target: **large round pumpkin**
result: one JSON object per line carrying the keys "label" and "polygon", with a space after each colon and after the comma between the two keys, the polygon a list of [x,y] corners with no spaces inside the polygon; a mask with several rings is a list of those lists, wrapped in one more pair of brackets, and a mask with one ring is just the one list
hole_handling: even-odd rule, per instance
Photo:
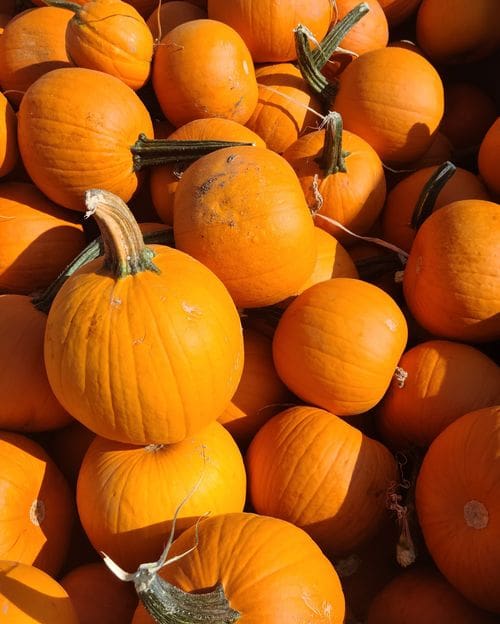
{"label": "large round pumpkin", "polygon": [[500,146],[500,118],[499,116],[490,127],[483,138],[479,149],[478,158],[478,165],[480,174],[486,185],[496,197],[500,198],[500,167],[498,157]]}
{"label": "large round pumpkin", "polygon": [[484,609],[500,615],[500,543],[497,537],[500,530],[500,405],[470,412],[449,425],[432,443],[425,457],[418,477],[416,491],[416,506],[419,522],[430,554],[446,578],[469,600]]}
{"label": "large round pumpkin", "polygon": [[286,309],[277,326],[273,342],[274,361],[278,373],[287,386],[305,401],[324,408],[339,416],[347,416],[362,413],[375,406],[387,389],[407,341],[407,326],[403,313],[393,299],[381,289],[367,282],[356,279],[339,277],[315,284],[300,294]]}
{"label": "large round pumpkin", "polygon": [[169,443],[178,442],[216,420],[229,402],[239,382],[243,365],[243,340],[239,314],[225,287],[207,267],[181,251],[160,245],[145,247],[141,232],[126,205],[114,195],[99,190],[88,193],[90,211],[99,221],[106,252],[105,256],[85,265],[66,281],[54,300],[49,313],[45,337],[45,360],[49,381],[56,396],[68,412],[90,429],[106,438],[134,444]]}

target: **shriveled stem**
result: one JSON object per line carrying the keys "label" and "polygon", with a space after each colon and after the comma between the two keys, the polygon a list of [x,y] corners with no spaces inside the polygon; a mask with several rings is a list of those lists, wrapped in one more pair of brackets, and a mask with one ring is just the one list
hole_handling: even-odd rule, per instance
{"label": "shriveled stem", "polygon": [[342,142],[343,124],[341,115],[335,111],[331,111],[327,115],[324,122],[325,132],[325,137],[323,149],[318,160],[321,168],[325,177],[331,174],[341,172],[345,173],[347,171],[345,161],[346,154],[342,148]]}
{"label": "shriveled stem", "polygon": [[44,0],[45,4],[52,7],[62,8],[70,10],[77,14],[82,10],[82,5],[75,2],[71,2],[70,0]]}
{"label": "shriveled stem", "polygon": [[441,191],[450,178],[452,177],[456,170],[456,166],[448,160],[439,166],[424,186],[420,194],[411,219],[411,227],[417,231],[424,221],[429,217],[433,210],[438,196]]}

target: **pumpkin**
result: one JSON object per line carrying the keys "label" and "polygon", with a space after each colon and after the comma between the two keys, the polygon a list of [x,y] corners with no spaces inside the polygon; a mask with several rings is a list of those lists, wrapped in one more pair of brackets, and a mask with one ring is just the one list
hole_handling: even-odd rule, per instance
{"label": "pumpkin", "polygon": [[329,557],[348,553],[376,534],[388,518],[386,499],[389,486],[397,480],[397,465],[391,453],[380,443],[364,435],[356,428],[325,410],[309,406],[295,406],[279,413],[262,426],[253,439],[246,454],[250,498],[255,512],[284,519],[305,530]]}
{"label": "pumpkin", "polygon": [[45,572],[33,566],[14,561],[0,561],[0,601],[2,612],[2,619],[10,624],[28,624],[49,622],[60,624],[81,624],[71,600],[61,584]]}
{"label": "pumpkin", "polygon": [[480,145],[478,156],[478,166],[481,177],[487,186],[491,193],[500,198],[500,180],[498,155],[498,151],[500,147],[500,117],[498,117],[488,130],[485,135]]}
{"label": "pumpkin", "polygon": [[[221,140],[246,142],[265,147],[264,141],[253,131],[233,120],[222,118],[202,118],[191,121],[168,133],[168,140]],[[153,167],[150,173],[150,186],[151,196],[154,208],[163,222],[172,225],[175,191],[185,168],[188,164],[173,163],[161,166]],[[172,1],[163,6],[171,6]]]}
{"label": "pumpkin", "polygon": [[3,93],[0,93],[0,177],[4,176],[11,172],[17,164],[18,158],[17,133],[17,117],[9,102]]}
{"label": "pumpkin", "polygon": [[23,295],[0,295],[0,366],[3,372],[0,378],[0,429],[28,432],[53,430],[68,424],[71,420],[70,416],[57,401],[49,385],[44,364],[43,350],[46,321],[46,315],[36,307],[30,298]]}
{"label": "pumpkin", "polygon": [[122,624],[130,621],[137,606],[137,596],[131,587],[120,582],[107,568],[103,562],[93,562],[75,567],[65,574],[60,580],[61,585],[67,593],[77,613],[79,624]]}
{"label": "pumpkin", "polygon": [[383,439],[396,448],[404,448],[415,445],[427,447],[446,426],[467,412],[500,403],[500,368],[487,356],[477,349],[469,345],[443,340],[429,340],[421,343],[408,350],[401,358],[397,372],[382,402],[377,410],[377,423]]}
{"label": "pumpkin", "polygon": [[386,195],[386,183],[382,162],[373,148],[364,140],[352,133],[344,131],[341,117],[333,112],[327,116],[325,127],[307,134],[297,140],[282,155],[291,165],[297,174],[309,207],[314,216],[315,223],[335,236],[342,244],[349,240],[349,236],[332,221],[338,222],[346,228],[359,235],[367,233],[375,222],[383,208]]}
{"label": "pumpkin", "polygon": [[271,150],[259,147],[242,146],[218,150],[197,160],[184,173],[178,185],[174,200],[174,235],[176,247],[198,259],[215,273],[226,286],[238,307],[257,307],[270,305],[296,293],[313,270],[315,254],[314,224],[296,174],[284,158]]}
{"label": "pumpkin", "polygon": [[[172,622],[193,621],[203,618],[208,622],[236,622],[243,624],[297,622],[341,624],[344,620],[345,604],[340,582],[333,566],[310,537],[298,527],[282,520],[249,513],[231,513],[210,517],[184,532],[172,545],[168,553],[173,560],[157,576],[158,566],[145,575],[153,581],[155,590],[162,584],[172,596],[173,602],[151,600],[141,593],[151,607],[158,607],[155,620],[140,604],[131,624],[151,624],[168,610]],[[181,558],[177,556],[188,550],[192,551]],[[215,586],[215,592],[202,593]],[[180,588],[181,592],[176,591],[167,584]]]}
{"label": "pumpkin", "polygon": [[[359,56],[371,50],[384,47],[388,44],[389,36],[389,29],[386,16],[378,0],[370,0],[368,3],[369,9],[368,13],[357,23],[350,29],[348,33],[340,42],[341,48],[353,53],[353,56]],[[336,0],[336,21],[341,20],[350,11],[359,4],[359,0]]]}
{"label": "pumpkin", "polygon": [[[439,130],[435,134],[431,145],[421,157],[409,164],[409,170],[414,171],[423,168],[436,165],[440,165],[445,162],[451,160],[453,156],[453,147],[447,137]],[[403,177],[408,171],[402,170]]]}
{"label": "pumpkin", "polygon": [[63,209],[47,199],[33,184],[20,182],[7,182],[0,185],[0,291],[18,294],[28,294],[47,288],[65,267],[85,246],[85,236],[82,225],[72,212]]}
{"label": "pumpkin", "polygon": [[366,621],[369,624],[419,624],[423,622],[427,624],[441,624],[445,622],[452,622],[458,624],[493,624],[497,620],[495,616],[477,608],[468,601],[438,572],[431,566],[420,565],[406,570],[392,580],[380,591],[371,604]]}
{"label": "pumpkin", "polygon": [[237,389],[228,406],[221,415],[218,420],[231,434],[242,450],[246,449],[259,428],[276,413],[292,400],[292,396],[277,374],[274,365],[272,355],[272,341],[270,337],[250,327],[244,329],[244,350],[245,356],[242,376]]}
{"label": "pumpkin", "polygon": [[428,61],[416,52],[398,47],[385,47],[365,53],[348,65],[339,77],[338,92],[334,101],[335,110],[342,116],[345,128],[366,140],[375,150],[384,163],[397,165],[414,161],[424,154],[431,144],[444,112],[444,99],[442,82],[438,73]]}
{"label": "pumpkin", "polygon": [[[223,117],[244,124],[248,121],[257,103],[257,85],[253,63],[250,53],[239,33],[229,26],[213,19],[199,19],[180,24],[165,35],[156,49],[152,71],[152,81],[155,93],[164,115],[177,127],[195,119],[206,117]],[[200,55],[200,47],[204,51]]]}
{"label": "pumpkin", "polygon": [[388,387],[407,340],[407,325],[403,314],[394,300],[381,289],[367,282],[356,279],[339,277],[313,285],[296,297],[284,312],[276,328],[273,343],[273,356],[277,372],[286,385],[303,400],[323,408],[339,416],[356,415],[367,411],[378,403]]}
{"label": "pumpkin", "polygon": [[2,494],[2,505],[0,509],[0,558],[36,566],[51,575],[56,575],[61,568],[68,548],[72,521],[74,516],[74,507],[73,498],[67,484],[58,468],[39,444],[21,434],[2,431],[0,435],[0,490]]}
{"label": "pumpkin", "polygon": [[500,614],[500,597],[498,591],[500,584],[500,545],[496,537],[500,529],[500,498],[499,494],[500,472],[500,405],[472,411],[453,422],[433,441],[424,458],[418,477],[416,489],[416,506],[419,522],[430,554],[444,576],[466,598],[481,608],[496,614]]}
{"label": "pumpkin", "polygon": [[207,18],[207,10],[187,0],[171,0],[160,4],[155,8],[149,16],[146,22],[153,36],[155,42],[157,45],[165,34],[180,24],[190,20]]}
{"label": "pumpkin", "polygon": [[105,72],[117,77],[135,91],[145,84],[149,76],[153,51],[153,36],[144,19],[130,3],[119,0],[89,0],[82,5],[76,4],[68,5],[75,13],[69,22],[66,31],[66,49],[69,57],[75,65]]}
{"label": "pumpkin", "polygon": [[500,335],[499,295],[500,291],[500,259],[498,255],[498,235],[500,228],[500,205],[485,200],[463,200],[448,204],[430,215],[424,222],[418,231],[410,251],[403,278],[403,292],[410,311],[420,325],[435,336],[465,342],[482,342],[498,339]]}
{"label": "pumpkin", "polygon": [[0,40],[0,85],[8,100],[17,107],[21,101],[27,89],[40,77],[46,73],[57,68],[68,67],[72,64],[67,54],[65,44],[65,34],[67,25],[73,14],[70,10],[58,7],[43,6],[26,10],[12,18],[5,27]]}
{"label": "pumpkin", "polygon": [[458,64],[482,60],[494,52],[500,44],[500,30],[498,26],[498,3],[494,0],[476,0],[472,2],[464,2],[464,0],[422,0],[417,13],[416,24],[416,35],[417,43],[433,63],[448,64]]}
{"label": "pumpkin", "polygon": [[243,344],[241,324],[236,308],[226,289],[208,268],[181,251],[160,245],[145,246],[139,229],[126,205],[115,195],[99,190],[87,192],[88,212],[97,218],[104,244],[105,256],[87,264],[66,280],[53,301],[48,317],[44,352],[48,378],[55,395],[70,414],[94,432],[109,439],[135,444],[166,444],[178,442],[217,419],[232,397],[240,380],[243,363]]}
{"label": "pumpkin", "polygon": [[77,421],[73,419],[70,423],[65,426],[50,432],[50,434],[44,442],[44,447],[55,462],[65,477],[69,485],[76,491],[76,484],[82,461],[88,448],[96,435]]}
{"label": "pumpkin", "polygon": [[311,93],[298,68],[290,63],[276,63],[261,66],[256,69],[256,77],[258,85],[258,102],[251,116],[245,125],[261,136],[268,148],[281,154],[296,140],[303,134],[315,129],[321,120],[321,101]]}
{"label": "pumpkin", "polygon": [[221,424],[213,422],[198,433],[176,444],[139,446],[115,442],[98,437],[92,442],[83,460],[77,483],[77,503],[79,516],[86,534],[97,551],[105,553],[127,570],[135,570],[141,562],[154,559],[166,542],[179,501],[185,501],[174,527],[178,535],[198,520],[202,515],[242,511],[245,503],[246,491],[246,475],[241,454],[234,440]]}
{"label": "pumpkin", "polygon": [[400,181],[389,191],[383,212],[381,222],[383,239],[397,246],[408,253],[413,243],[419,224],[414,223],[413,215],[423,208],[430,213],[452,202],[467,199],[489,200],[489,196],[485,187],[478,177],[469,170],[451,165],[452,170],[446,179],[432,179],[439,171],[439,166],[424,167],[408,175]]}
{"label": "pumpkin", "polygon": [[273,63],[291,61],[296,60],[296,52],[293,31],[298,24],[302,24],[308,28],[317,42],[321,41],[327,32],[333,17],[333,8],[330,0],[322,0],[312,3],[307,0],[290,0],[286,2],[277,2],[270,0],[235,0],[229,3],[224,0],[208,0],[208,14],[210,18],[227,23],[241,35],[249,49],[255,63]]}
{"label": "pumpkin", "polygon": [[392,27],[399,25],[416,12],[417,8],[421,1],[422,0],[378,0],[378,1],[385,13],[389,24]]}

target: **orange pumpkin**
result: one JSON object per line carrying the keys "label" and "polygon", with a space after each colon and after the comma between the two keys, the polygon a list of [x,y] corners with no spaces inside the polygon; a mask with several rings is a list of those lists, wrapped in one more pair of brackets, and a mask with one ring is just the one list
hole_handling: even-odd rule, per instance
{"label": "orange pumpkin", "polygon": [[101,71],[117,77],[135,91],[145,84],[149,76],[153,52],[153,36],[144,19],[130,3],[119,0],[90,0],[81,5],[74,5],[75,14],[69,22],[66,31],[66,49],[69,57],[75,65]]}
{"label": "orange pumpkin", "polygon": [[73,12],[65,8],[43,6],[24,11],[13,17],[5,27],[0,40],[0,84],[8,100],[17,107],[21,101],[26,91],[39,77],[54,69],[71,66],[71,62],[66,51],[65,42],[65,34],[68,22],[73,16]]}
{"label": "orange pumpkin", "polygon": [[[340,42],[341,47],[358,56],[370,51],[387,46],[389,38],[389,30],[387,18],[378,0],[371,0],[367,3],[370,10],[350,29],[348,33]],[[335,0],[337,20],[341,20],[350,11],[359,4],[359,0]]]}
{"label": "orange pumpkin", "polygon": [[252,440],[246,455],[250,496],[253,507],[260,514],[284,519],[304,529],[330,557],[348,553],[376,534],[388,518],[386,499],[389,486],[397,480],[397,466],[394,458],[382,444],[365,436],[356,428],[325,410],[307,406],[296,406],[281,412],[265,423]]}
{"label": "orange pumpkin", "polygon": [[478,156],[478,166],[481,177],[491,192],[494,196],[500,198],[500,169],[498,155],[500,147],[500,117],[498,117],[488,130],[483,139],[480,146]]}
{"label": "orange pumpkin", "polygon": [[178,184],[174,201],[174,235],[176,247],[198,259],[213,271],[225,284],[238,307],[259,307],[276,303],[289,296],[295,294],[313,270],[315,254],[314,224],[296,174],[284,158],[271,150],[259,147],[244,146],[219,150],[199,159],[186,170]]}
{"label": "orange pumpkin", "polygon": [[448,204],[430,215],[418,230],[410,252],[404,273],[403,288],[405,299],[412,314],[420,325],[436,336],[465,342],[488,341],[500,338],[499,294],[500,290],[500,258],[498,254],[498,243],[500,227],[500,204],[481,200],[463,200]]}
{"label": "orange pumpkin", "polygon": [[422,0],[378,0],[386,15],[388,22],[391,27],[397,26],[406,20],[416,12],[417,8],[421,1]]}
{"label": "orange pumpkin", "polygon": [[386,164],[398,164],[412,162],[424,154],[431,144],[444,112],[443,86],[439,74],[429,62],[416,52],[398,47],[387,47],[367,52],[354,61],[340,74],[338,92],[334,101],[335,110],[342,115],[345,128],[366,140],[375,150]]}
{"label": "orange pumpkin", "polygon": [[226,289],[213,273],[199,262],[178,250],[159,245],[145,247],[141,232],[126,205],[111,193],[96,190],[87,192],[89,211],[98,220],[104,244],[105,256],[87,264],[65,281],[53,302],[49,313],[45,337],[45,361],[49,381],[56,396],[67,411],[91,430],[107,438],[133,444],[170,443],[178,442],[217,419],[232,397],[240,380],[243,364],[243,340],[239,315]]}
{"label": "orange pumpkin", "polygon": [[500,532],[500,405],[470,412],[449,425],[432,443],[424,458],[418,477],[416,491],[416,506],[419,522],[430,554],[444,576],[466,598],[481,608],[500,615],[500,543],[494,538]]}
{"label": "orange pumpkin", "polygon": [[131,586],[121,583],[106,567],[103,562],[94,562],[75,567],[65,574],[60,580],[61,585],[67,593],[77,613],[79,624],[119,624],[130,622],[137,606],[137,597]]}
{"label": "orange pumpkin", "polygon": [[156,49],[152,71],[152,82],[158,102],[165,116],[177,127],[195,119],[206,117],[223,117],[245,124],[250,117],[257,103],[257,85],[253,63],[250,53],[239,33],[229,26],[213,19],[199,19],[180,24],[165,35]]}
{"label": "orange pumpkin", "polygon": [[362,280],[339,277],[313,285],[299,295],[284,312],[275,331],[273,343],[274,362],[278,373],[287,386],[303,400],[342,416],[356,415],[365,412],[375,406],[381,399],[388,387],[407,340],[407,324],[402,312],[393,299],[378,287]]}
{"label": "orange pumpkin", "polygon": [[149,16],[146,22],[153,36],[155,42],[157,45],[165,34],[180,24],[190,20],[207,18],[207,10],[186,0],[169,0],[158,5]]}
{"label": "orange pumpkin", "polygon": [[0,93],[0,177],[4,176],[11,172],[17,164],[18,158],[17,133],[17,118],[15,113],[8,100],[3,93]]}
{"label": "orange pumpkin", "polygon": [[[174,543],[168,554],[178,559],[160,570],[161,578],[186,592],[191,592],[188,613],[182,607],[183,592],[176,600],[177,591],[173,595],[173,602],[164,606],[169,612],[193,622],[193,614],[198,619],[218,616],[220,621],[242,624],[297,622],[340,624],[344,621],[345,603],[339,579],[331,563],[307,534],[296,526],[281,520],[249,513],[233,513],[210,517],[200,523],[197,533],[194,527],[184,532]],[[154,620],[140,604],[131,624],[153,624]],[[204,595],[207,589],[219,586],[219,591]],[[186,556],[177,557],[189,549],[193,549]]]}
{"label": "orange pumpkin", "polygon": [[33,566],[14,561],[0,561],[0,591],[2,610],[2,619],[10,624],[31,624],[35,622],[45,622],[55,624],[81,624],[71,600],[66,592],[59,582],[43,571]]}
{"label": "orange pumpkin", "polygon": [[241,454],[234,440],[221,424],[214,422],[198,433],[176,444],[139,446],[114,442],[98,437],[91,444],[84,458],[77,483],[77,504],[80,519],[87,535],[96,550],[105,553],[127,570],[135,570],[140,563],[154,559],[166,541],[172,526],[172,520],[179,502],[185,500],[175,528],[178,534],[196,522],[199,517],[207,513],[214,514],[242,511],[245,503],[246,489],[246,476]]}
{"label": "orange pumpkin", "polygon": [[68,425],[51,432],[45,441],[44,446],[59,468],[74,491],[76,490],[76,484],[82,461],[88,448],[96,435],[77,421],[73,419]]}
{"label": "orange pumpkin", "polygon": [[333,8],[330,0],[319,0],[313,3],[306,0],[290,0],[286,2],[276,2],[272,0],[233,0],[230,4],[224,0],[208,0],[208,14],[210,18],[224,22],[233,27],[243,38],[251,53],[254,63],[272,63],[296,60],[296,52],[293,31],[298,24],[302,24],[310,30],[317,42],[321,41],[327,32],[333,17]]}
{"label": "orange pumpkin", "polygon": [[60,570],[67,552],[74,513],[73,497],[65,480],[58,468],[39,444],[20,434],[8,432],[0,432],[0,490],[2,494],[2,504],[0,508],[0,558],[35,566],[52,575],[56,575]]}
{"label": "orange pumpkin", "polygon": [[488,357],[474,347],[460,343],[442,340],[431,340],[418,344],[404,354],[399,362],[398,371],[377,411],[377,423],[383,439],[396,448],[404,448],[415,445],[427,447],[441,431],[452,422],[469,411],[492,405],[500,404],[500,368]]}
{"label": "orange pumpkin", "polygon": [[382,210],[386,195],[386,182],[382,163],[376,152],[367,142],[356,135],[342,129],[342,118],[336,113],[331,113],[327,116],[325,128],[308,133],[289,146],[282,156],[291,164],[297,174],[309,207],[314,216],[316,224],[332,234],[342,243],[349,239],[349,235],[330,221],[331,218],[358,235],[365,234],[372,227]]}

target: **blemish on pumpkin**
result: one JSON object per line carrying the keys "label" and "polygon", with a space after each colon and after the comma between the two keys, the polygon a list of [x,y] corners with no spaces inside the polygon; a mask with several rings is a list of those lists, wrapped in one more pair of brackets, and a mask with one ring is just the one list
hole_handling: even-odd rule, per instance
{"label": "blemish on pumpkin", "polygon": [[397,324],[391,319],[387,319],[385,322],[386,326],[392,331],[396,331],[397,327]]}
{"label": "blemish on pumpkin", "polygon": [[122,300],[117,298],[113,298],[111,301],[111,307],[120,307],[122,303]]}
{"label": "blemish on pumpkin", "polygon": [[193,318],[193,316],[197,317],[201,317],[203,313],[202,312],[198,307],[191,305],[186,302],[182,302],[181,306],[184,311]]}
{"label": "blemish on pumpkin", "polygon": [[29,513],[30,521],[36,526],[40,526],[43,522],[45,518],[46,511],[45,510],[45,506],[44,502],[40,499],[35,499],[32,503],[30,507]]}
{"label": "blemish on pumpkin", "polygon": [[248,64],[246,60],[243,60],[242,64],[244,72],[248,75],[249,73],[249,68]]}
{"label": "blemish on pumpkin", "polygon": [[467,525],[468,526],[475,529],[483,529],[488,525],[489,519],[488,510],[484,504],[475,500],[470,500],[464,506],[464,518]]}
{"label": "blemish on pumpkin", "polygon": [[207,193],[211,188],[214,182],[219,178],[225,174],[221,173],[220,173],[210,177],[201,185],[197,188],[196,193],[196,197],[198,198],[203,195]]}
{"label": "blemish on pumpkin", "polygon": [[147,452],[151,452],[151,453],[160,451],[163,447],[165,445],[161,444],[150,444],[146,446],[145,445],[144,450]]}
{"label": "blemish on pumpkin", "polygon": [[408,376],[408,372],[402,368],[400,367],[396,367],[394,375],[394,378],[397,384],[398,388],[403,388],[405,384],[405,382]]}

